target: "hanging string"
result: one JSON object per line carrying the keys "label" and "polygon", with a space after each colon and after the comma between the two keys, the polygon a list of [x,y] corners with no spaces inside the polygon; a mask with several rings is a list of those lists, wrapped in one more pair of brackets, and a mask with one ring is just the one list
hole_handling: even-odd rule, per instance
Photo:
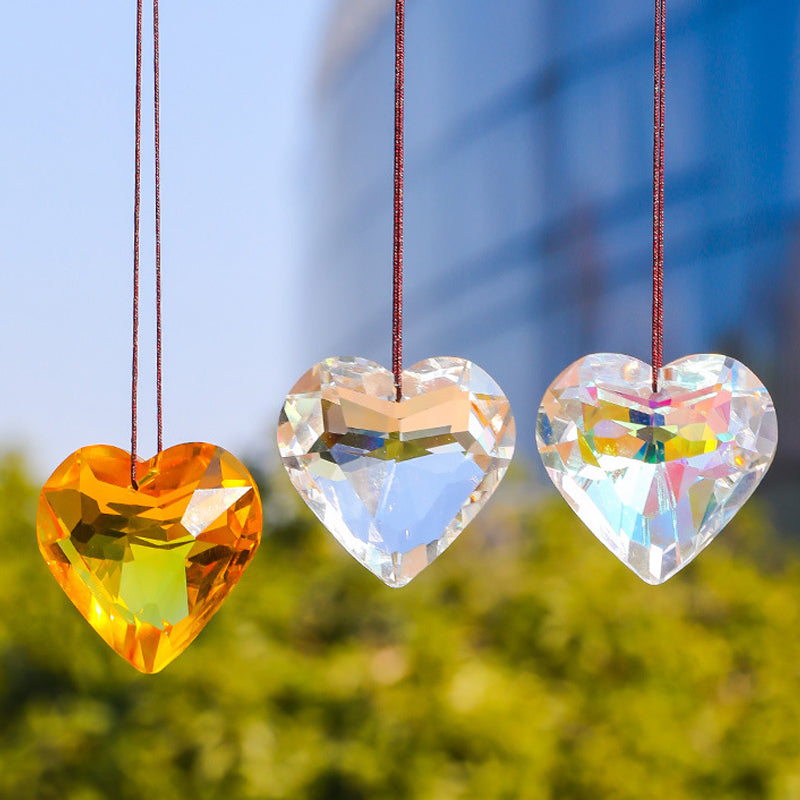
{"label": "hanging string", "polygon": [[[142,85],[143,19],[143,0],[137,0],[136,74],[135,115],[135,166],[134,189],[133,276],[131,406],[131,483],[134,488],[138,488],[136,477],[138,430],[139,329],[140,259],[141,173]],[[162,451],[163,437],[162,402],[162,338],[161,315],[161,260],[160,137],[159,66],[159,31],[158,0],[153,1],[154,61],[154,109],[155,189],[156,291],[156,379],[157,433],[158,451]]]}
{"label": "hanging string", "polygon": [[137,7],[136,81],[135,118],[135,177],[134,182],[133,289],[133,323],[131,401],[131,483],[134,488],[138,488],[136,479],[138,395],[138,339],[139,317],[139,278],[140,244],[141,169],[141,116],[142,94],[142,33],[143,1],[138,0]]}
{"label": "hanging string", "polygon": [[155,201],[155,259],[156,303],[156,398],[157,420],[157,451],[161,453],[163,446],[162,364],[162,329],[161,298],[161,209],[160,186],[160,118],[159,13],[158,0],[154,0],[153,10],[154,58],[154,163]]}
{"label": "hanging string", "polygon": [[393,283],[392,344],[392,361],[396,398],[399,402],[402,397],[402,372],[403,368],[402,345],[403,299],[403,249],[404,195],[404,153],[405,47],[405,0],[396,0],[395,29],[395,119],[394,142],[394,206]]}
{"label": "hanging string", "polygon": [[666,0],[655,0],[654,73],[654,125],[653,188],[653,294],[652,317],[652,353],[653,391],[657,393],[659,372],[663,365],[663,288],[664,266],[664,137],[665,103],[666,37]]}

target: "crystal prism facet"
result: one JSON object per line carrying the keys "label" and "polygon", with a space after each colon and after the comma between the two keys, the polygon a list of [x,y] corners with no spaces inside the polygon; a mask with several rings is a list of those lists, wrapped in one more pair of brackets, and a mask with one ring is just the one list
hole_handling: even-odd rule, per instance
{"label": "crystal prism facet", "polygon": [[777,445],[777,417],[768,391],[748,368],[732,358],[711,354],[687,356],[668,365],[659,372],[658,393],[652,393],[652,367],[626,355],[602,353],[584,357],[565,370],[546,391],[537,419],[537,442],[546,470],[560,492],[593,534],[643,580],[654,585],[666,581],[706,547],[748,499],[768,469]]}
{"label": "crystal prism facet", "polygon": [[115,447],[99,445],[80,448],[59,466],[41,490],[37,520],[39,548],[55,578],[86,620],[114,650],[142,672],[153,673],[162,669],[193,641],[237,582],[259,544],[262,524],[261,504],[256,486],[247,469],[231,454],[211,444],[194,443],[175,446],[136,466],[138,489],[131,488],[131,455]]}
{"label": "crystal prism facet", "polygon": [[392,373],[374,362],[353,357],[328,359],[310,369],[293,388],[282,409],[278,431],[279,452],[293,485],[322,522],[354,557],[390,586],[403,586],[446,549],[486,503],[505,473],[513,454],[515,438],[514,422],[509,402],[493,379],[471,362],[456,358],[431,358],[403,372],[403,399],[397,403]]}

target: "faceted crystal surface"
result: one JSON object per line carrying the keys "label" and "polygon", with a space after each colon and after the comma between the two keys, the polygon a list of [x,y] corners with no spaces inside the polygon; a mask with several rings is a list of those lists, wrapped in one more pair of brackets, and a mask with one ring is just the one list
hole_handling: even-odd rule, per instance
{"label": "faceted crystal surface", "polygon": [[375,363],[361,358],[329,358],[310,369],[293,388],[281,412],[278,433],[279,452],[292,483],[325,526],[354,557],[390,586],[403,586],[449,546],[490,497],[504,475],[514,452],[515,426],[509,402],[493,379],[471,362],[456,358],[431,358],[403,372],[403,400],[396,402],[392,373]]}
{"label": "faceted crystal surface", "polygon": [[765,387],[747,367],[732,358],[711,354],[687,356],[666,366],[660,372],[657,394],[652,393],[652,367],[622,354],[593,354],[574,363],[558,377],[545,394],[537,419],[537,443],[546,469],[562,495],[599,540],[646,582],[659,585],[673,575],[707,546],[751,495],[772,462],[777,442],[777,421],[772,401]]}
{"label": "faceted crystal surface", "polygon": [[43,487],[39,501],[37,531],[40,550],[57,581],[87,621],[114,650],[142,672],[153,673],[162,669],[188,646],[220,606],[245,569],[259,544],[262,522],[261,505],[256,485],[245,467],[228,452],[211,444],[189,443],[167,449],[148,461],[137,461],[137,490],[131,488],[129,452],[101,444],[82,448],[63,461]]}

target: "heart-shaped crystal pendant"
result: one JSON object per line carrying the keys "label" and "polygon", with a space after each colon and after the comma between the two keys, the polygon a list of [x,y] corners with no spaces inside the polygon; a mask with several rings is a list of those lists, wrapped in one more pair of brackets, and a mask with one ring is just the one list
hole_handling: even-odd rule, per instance
{"label": "heart-shaped crystal pendant", "polygon": [[148,461],[136,462],[137,489],[131,488],[131,455],[115,447],[100,445],[84,447],[69,456],[55,471],[41,490],[37,519],[37,533],[40,550],[51,571],[71,601],[109,646],[143,673],[159,672],[188,646],[216,612],[248,564],[260,542],[262,522],[261,503],[256,485],[246,468],[228,452],[211,444],[192,443],[169,448]]}
{"label": "heart-shaped crystal pendant", "polygon": [[430,358],[403,372],[401,401],[396,401],[393,374],[378,364],[362,358],[329,358],[310,369],[295,385],[282,408],[278,430],[278,443],[282,461],[294,486],[312,510],[350,554],[390,586],[402,587],[441,554],[455,539],[489,499],[506,472],[514,451],[515,429],[510,404],[495,381],[477,365],[459,358]]}
{"label": "heart-shaped crystal pendant", "polygon": [[662,584],[702,551],[749,498],[771,464],[777,446],[777,420],[771,397],[757,377],[745,366],[732,358],[712,354],[692,355],[673,362],[660,370],[657,394],[652,392],[652,368],[629,355],[600,353],[584,357],[565,370],[546,391],[537,419],[537,444],[548,474],[574,511],[606,547],[648,584]]}

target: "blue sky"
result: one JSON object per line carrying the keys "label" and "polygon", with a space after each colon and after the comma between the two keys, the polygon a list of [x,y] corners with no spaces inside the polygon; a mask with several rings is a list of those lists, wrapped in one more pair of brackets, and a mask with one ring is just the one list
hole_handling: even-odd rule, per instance
{"label": "blue sky", "polygon": [[[309,365],[302,363],[304,237],[304,159],[312,123],[311,88],[317,52],[329,11],[330,0],[250,1],[186,0],[161,4],[165,444],[196,440],[212,441],[244,456],[273,452],[274,425],[283,395]],[[4,6],[0,38],[0,95],[4,106],[0,128],[0,263],[2,267],[0,447],[23,447],[42,478],[75,448],[98,442],[128,447],[129,423],[131,259],[135,3],[28,0]],[[155,450],[152,285],[152,117],[144,114],[140,453],[148,457]],[[151,109],[151,74],[145,71],[145,110]],[[150,41],[146,36],[145,69],[150,67]]]}

